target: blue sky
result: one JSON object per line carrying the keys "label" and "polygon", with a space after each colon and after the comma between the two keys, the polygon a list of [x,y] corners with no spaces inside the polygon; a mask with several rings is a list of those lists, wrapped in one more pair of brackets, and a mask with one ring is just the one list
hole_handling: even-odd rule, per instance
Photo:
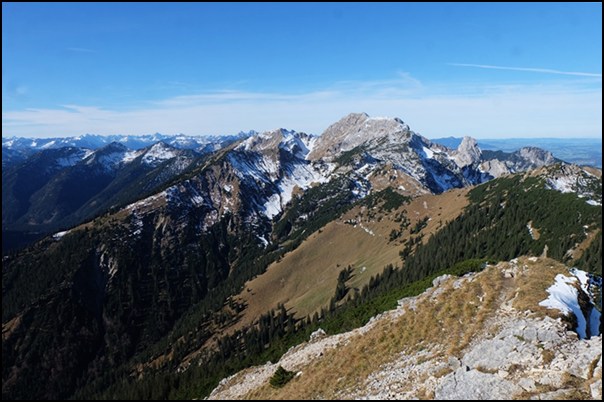
{"label": "blue sky", "polygon": [[602,137],[602,3],[432,4],[159,4],[155,3],[79,4],[2,3],[2,136],[50,137],[88,133],[107,134],[183,133],[193,135],[233,133],[251,128],[259,131],[283,127],[317,134],[347,113],[364,111],[374,116],[399,116],[416,131],[428,137],[471,135],[479,138],[512,137]]}

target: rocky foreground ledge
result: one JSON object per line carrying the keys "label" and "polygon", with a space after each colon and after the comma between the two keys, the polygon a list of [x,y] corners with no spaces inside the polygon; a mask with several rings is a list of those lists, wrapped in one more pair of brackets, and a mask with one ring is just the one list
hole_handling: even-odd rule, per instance
{"label": "rocky foreground ledge", "polygon": [[[364,327],[340,335],[326,336],[321,330],[314,333],[308,342],[290,349],[277,363],[247,369],[221,381],[208,399],[274,398],[303,399],[545,399],[602,399],[602,335],[581,340],[569,327],[569,320],[558,311],[538,305],[548,297],[547,289],[558,274],[571,276],[567,267],[548,258],[521,258],[487,267],[483,272],[459,278],[446,276],[435,279],[432,287],[419,296],[400,300],[398,308],[375,317]],[[269,380],[279,365],[298,374],[280,390],[269,387]]]}

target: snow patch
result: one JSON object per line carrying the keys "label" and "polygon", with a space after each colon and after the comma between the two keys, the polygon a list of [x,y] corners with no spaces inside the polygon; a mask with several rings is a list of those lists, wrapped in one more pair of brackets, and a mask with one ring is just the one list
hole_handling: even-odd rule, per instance
{"label": "snow patch", "polygon": [[589,277],[587,273],[579,270],[574,269],[570,271],[574,276],[568,277],[559,273],[555,278],[555,283],[547,289],[549,297],[538,304],[551,309],[556,309],[566,314],[574,314],[577,320],[577,326],[576,330],[581,340],[587,338],[587,329],[589,324],[590,334],[598,334],[600,318],[600,313],[597,309],[592,308],[588,323],[582,311],[578,299],[578,290],[575,284],[579,284],[583,290],[589,294]]}
{"label": "snow patch", "polygon": [[266,216],[270,219],[271,219],[275,216],[281,212],[281,201],[279,195],[280,194],[274,194],[269,197],[268,201],[264,204],[264,212]]}
{"label": "snow patch", "polygon": [[133,203],[126,206],[125,209],[128,210],[137,210],[144,207],[150,206],[157,200],[161,198],[166,199],[168,198],[168,190],[155,194],[144,199]]}
{"label": "snow patch", "polygon": [[434,154],[434,152],[430,149],[424,146],[422,146],[422,149],[427,158],[433,158]]}
{"label": "snow patch", "polygon": [[578,280],[574,277],[569,277],[559,274],[555,278],[555,283],[550,287],[547,290],[549,297],[538,304],[551,309],[556,309],[561,311],[566,314],[575,314],[577,321],[577,332],[581,340],[586,337],[586,321],[578,302],[578,290],[574,285]]}
{"label": "snow patch", "polygon": [[58,158],[56,161],[59,166],[64,167],[68,167],[73,166],[78,163],[81,159],[79,155],[70,155],[70,156],[62,158]]}
{"label": "snow patch", "polygon": [[141,151],[129,151],[124,154],[124,155],[121,162],[126,163],[130,163],[142,153]]}
{"label": "snow patch", "polygon": [[162,162],[173,158],[177,156],[177,154],[174,149],[172,149],[165,144],[160,142],[151,147],[145,154],[142,160],[146,164],[154,166]]}
{"label": "snow patch", "polygon": [[[312,165],[305,163],[294,164],[292,169],[284,175],[281,179],[276,182],[277,186],[278,192],[270,196],[264,205],[265,215],[270,219],[282,211],[285,206],[291,201],[295,189],[298,188],[304,190],[310,187],[314,183],[324,183],[328,181],[327,177],[314,169]],[[269,174],[269,171],[264,172]]]}
{"label": "snow patch", "polygon": [[65,235],[70,232],[68,229],[67,231],[63,231],[59,232],[56,233],[52,236],[54,240],[58,240],[62,238]]}
{"label": "snow patch", "polygon": [[131,226],[132,232],[132,236],[136,237],[140,235],[142,232],[144,225],[144,224],[140,216],[135,212],[133,212],[132,217],[132,222]]}
{"label": "snow patch", "polygon": [[86,164],[91,165],[96,162],[100,164],[105,170],[110,171],[112,170],[121,163],[126,152],[118,151],[117,152],[113,152],[106,154],[101,154],[93,153],[92,157],[88,158]]}
{"label": "snow patch", "polygon": [[548,184],[550,188],[564,193],[572,192],[574,191],[574,187],[576,183],[576,179],[571,177],[562,176],[552,179],[548,179]]}
{"label": "snow patch", "polygon": [[267,247],[269,244],[268,240],[265,240],[267,239],[263,236],[259,236],[259,234],[257,237],[261,242],[264,247]]}
{"label": "snow patch", "polygon": [[370,229],[364,226],[360,223],[359,224],[359,225],[364,231],[370,235],[375,237],[375,233]]}
{"label": "snow patch", "polygon": [[576,269],[577,268],[573,268],[569,271],[578,279],[582,289],[588,294],[590,293],[589,288],[590,282],[590,278],[588,273],[582,270]]}
{"label": "snow patch", "polygon": [[200,206],[204,204],[204,199],[201,195],[197,195],[197,194],[190,197],[191,203],[196,206]]}

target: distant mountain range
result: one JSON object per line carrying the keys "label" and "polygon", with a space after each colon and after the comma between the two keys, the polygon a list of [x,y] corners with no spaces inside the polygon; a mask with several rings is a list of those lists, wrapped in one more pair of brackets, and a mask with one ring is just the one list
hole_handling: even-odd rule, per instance
{"label": "distant mountain range", "polygon": [[74,147],[95,150],[115,142],[123,145],[130,150],[136,150],[148,147],[161,141],[175,148],[194,150],[201,153],[212,152],[233,141],[251,136],[256,132],[250,131],[234,135],[220,136],[197,136],[153,134],[136,136],[130,135],[111,135],[107,136],[88,134],[72,137],[38,138],[28,138],[18,137],[2,138],[2,167],[22,161],[29,156],[37,151],[67,147]]}
{"label": "distant mountain range", "polygon": [[102,137],[89,135],[77,137],[38,140],[21,138],[3,139],[2,200],[3,250],[19,247],[43,236],[48,233],[73,226],[114,208],[118,208],[154,192],[175,177],[203,162],[204,157],[241,138],[246,138],[250,133],[235,136],[207,137],[165,136],[159,135],[135,137],[121,136]]}
{"label": "distant mountain range", "polygon": [[[480,183],[495,177],[554,163],[555,159],[549,152],[528,146],[512,153],[481,151],[474,139],[466,137],[453,149],[442,146],[415,133],[400,119],[373,118],[365,114],[351,114],[328,128],[323,135],[317,136],[281,129],[260,134],[253,132],[224,137],[153,136],[86,136],[48,139],[15,138],[3,140],[3,206],[2,219],[5,249],[25,242],[33,232],[40,235],[79,224],[106,211],[115,209],[162,189],[165,184],[202,163],[203,157],[238,141],[242,142],[226,155],[219,175],[210,181],[220,188],[210,191],[193,178],[166,199],[166,206],[177,201],[182,205],[194,205],[200,196],[217,215],[210,214],[205,225],[212,224],[237,207],[246,219],[258,220],[259,215],[270,219],[283,212],[296,191],[306,190],[314,183],[327,183],[338,177],[354,189],[353,198],[362,198],[372,190],[397,185],[405,194],[439,193],[451,189]],[[268,234],[259,233],[258,237],[268,242]],[[388,173],[390,180],[382,179]]]}
{"label": "distant mountain range", "polygon": [[[556,157],[562,160],[580,165],[592,166],[602,168],[602,138],[511,138],[509,139],[477,139],[478,145],[484,150],[498,150],[507,152],[511,152],[520,148],[529,146],[538,147],[551,152]],[[462,141],[462,137],[447,137],[433,139],[433,141],[451,148],[456,148]]]}
{"label": "distant mountain range", "polygon": [[[76,147],[94,150],[114,142],[120,143],[132,150],[144,148],[161,141],[176,148],[193,150],[204,153],[213,151],[228,143],[255,135],[255,130],[226,136],[199,136],[151,134],[138,136],[128,135],[117,135],[105,136],[90,134],[72,137],[61,137],[40,139],[17,137],[2,138],[2,160],[3,168],[8,164],[22,161],[28,156],[37,151],[65,147]],[[512,152],[524,147],[538,147],[550,152],[557,158],[571,163],[602,168],[602,140],[595,138],[529,138],[489,139],[476,139],[478,146],[483,150],[488,150]],[[445,137],[432,139],[432,141],[455,150],[461,143],[463,137]]]}

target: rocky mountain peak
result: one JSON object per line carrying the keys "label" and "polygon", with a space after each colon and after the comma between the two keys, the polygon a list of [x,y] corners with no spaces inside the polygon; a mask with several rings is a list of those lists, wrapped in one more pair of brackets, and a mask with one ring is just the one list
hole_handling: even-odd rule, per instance
{"label": "rocky mountain peak", "polygon": [[97,150],[95,153],[99,155],[109,154],[117,152],[124,152],[128,150],[128,149],[124,144],[117,142],[114,141],[103,147]]}
{"label": "rocky mountain peak", "polygon": [[[142,159],[144,163],[150,165],[155,166],[164,161],[171,159],[175,157],[180,153],[178,149],[169,145],[162,141],[160,141],[150,147],[145,151]],[[133,156],[137,155],[137,152],[132,152]],[[125,160],[128,160],[127,156]]]}
{"label": "rocky mountain peak", "polygon": [[463,167],[474,164],[480,161],[482,153],[475,139],[465,135],[454,156],[455,161],[459,167]]}
{"label": "rocky mountain peak", "polygon": [[345,152],[365,143],[374,141],[385,140],[391,143],[399,143],[408,142],[411,135],[409,127],[400,118],[376,117],[371,117],[365,113],[351,113],[338,121],[327,128],[319,138],[313,150],[309,156],[309,159],[314,160],[323,158],[330,159],[342,152]]}
{"label": "rocky mountain peak", "polygon": [[276,155],[277,150],[282,149],[287,151],[298,158],[305,159],[309,152],[309,149],[317,138],[307,134],[281,128],[274,130],[255,134],[243,141],[235,150],[241,151],[254,152],[267,155]]}
{"label": "rocky mountain peak", "polygon": [[125,155],[128,152],[128,148],[124,145],[117,142],[113,142],[95,151],[89,156],[85,160],[87,165],[99,165],[106,169],[112,169],[121,163]]}
{"label": "rocky mountain peak", "polygon": [[552,153],[543,149],[535,147],[523,147],[517,151],[520,157],[537,166],[541,166],[553,164],[556,160]]}

